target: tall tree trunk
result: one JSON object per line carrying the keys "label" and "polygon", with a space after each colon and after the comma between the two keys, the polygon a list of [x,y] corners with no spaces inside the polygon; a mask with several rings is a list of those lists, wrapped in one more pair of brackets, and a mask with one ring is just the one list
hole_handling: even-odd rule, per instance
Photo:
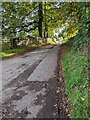
{"label": "tall tree trunk", "polygon": [[14,38],[10,40],[11,42],[11,47],[13,48],[17,48],[16,38]]}
{"label": "tall tree trunk", "polygon": [[44,34],[44,38],[46,38],[46,1],[44,5],[44,11],[45,21],[44,25],[45,24]]}
{"label": "tall tree trunk", "polygon": [[39,37],[43,38],[42,37],[42,28],[43,16],[42,3],[41,1],[39,4],[39,8],[38,12],[39,20],[38,25]]}
{"label": "tall tree trunk", "polygon": [[45,21],[45,26],[44,33],[44,37],[47,38],[48,36],[48,30],[46,18],[46,1],[44,5],[44,9]]}
{"label": "tall tree trunk", "polygon": [[45,29],[44,31],[44,39],[45,37]]}
{"label": "tall tree trunk", "polygon": [[47,32],[47,39],[48,37],[48,30]]}

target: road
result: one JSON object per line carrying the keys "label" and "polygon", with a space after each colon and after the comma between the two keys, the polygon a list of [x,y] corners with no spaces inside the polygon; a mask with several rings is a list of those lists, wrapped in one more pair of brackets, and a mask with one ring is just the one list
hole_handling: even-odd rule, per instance
{"label": "road", "polygon": [[58,86],[57,75],[57,58],[60,47],[58,46],[55,47],[51,49],[40,49],[30,52],[18,57],[13,58],[0,61],[0,65],[2,61],[2,65],[2,108],[2,117],[5,118],[59,118],[58,111],[58,97],[57,90]]}

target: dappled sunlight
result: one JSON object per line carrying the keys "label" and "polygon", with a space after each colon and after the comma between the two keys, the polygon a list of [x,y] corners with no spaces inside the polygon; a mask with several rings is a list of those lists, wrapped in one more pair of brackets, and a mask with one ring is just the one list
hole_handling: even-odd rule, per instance
{"label": "dappled sunlight", "polygon": [[5,57],[9,57],[14,55],[14,53],[8,53],[0,52],[0,58]]}

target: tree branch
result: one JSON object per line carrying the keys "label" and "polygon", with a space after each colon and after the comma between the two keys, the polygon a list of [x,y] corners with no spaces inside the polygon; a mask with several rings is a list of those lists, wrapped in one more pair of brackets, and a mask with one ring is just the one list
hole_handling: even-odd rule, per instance
{"label": "tree branch", "polygon": [[25,32],[29,32],[36,29],[38,26],[37,24],[36,26],[33,26],[35,27],[28,29],[30,30],[25,30]]}
{"label": "tree branch", "polygon": [[37,5],[34,9],[34,10],[28,12],[30,13],[28,13],[24,16],[22,17],[21,22],[27,17],[25,16],[27,16],[33,12],[38,6]]}
{"label": "tree branch", "polygon": [[27,27],[35,23],[39,23],[36,21],[32,21],[34,22],[30,22],[26,24],[22,25],[22,27]]}

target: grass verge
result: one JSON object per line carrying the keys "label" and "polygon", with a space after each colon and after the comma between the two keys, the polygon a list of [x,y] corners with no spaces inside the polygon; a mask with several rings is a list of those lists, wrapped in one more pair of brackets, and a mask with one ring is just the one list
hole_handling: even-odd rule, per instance
{"label": "grass verge", "polygon": [[0,59],[3,59],[12,57],[23,54],[29,51],[34,50],[40,47],[38,46],[26,46],[24,47],[20,47],[6,50],[0,52]]}
{"label": "grass verge", "polygon": [[69,100],[71,104],[71,112],[72,118],[88,118],[88,77],[87,72],[88,64],[88,60],[87,56],[82,55],[76,51],[72,51],[74,50],[69,48],[71,47],[66,45],[64,46],[62,46],[62,50],[65,50],[61,53],[63,54],[62,57],[62,61],[64,76],[65,81],[66,85],[66,91],[68,95]]}
{"label": "grass verge", "polygon": [[36,45],[24,46],[16,48],[10,49],[11,48],[5,49],[2,51],[0,51],[0,59],[10,58],[16,56],[21,55],[27,52],[29,52],[38,48],[40,48],[44,46],[52,45],[56,45],[55,44],[49,43],[43,43],[45,44]]}

